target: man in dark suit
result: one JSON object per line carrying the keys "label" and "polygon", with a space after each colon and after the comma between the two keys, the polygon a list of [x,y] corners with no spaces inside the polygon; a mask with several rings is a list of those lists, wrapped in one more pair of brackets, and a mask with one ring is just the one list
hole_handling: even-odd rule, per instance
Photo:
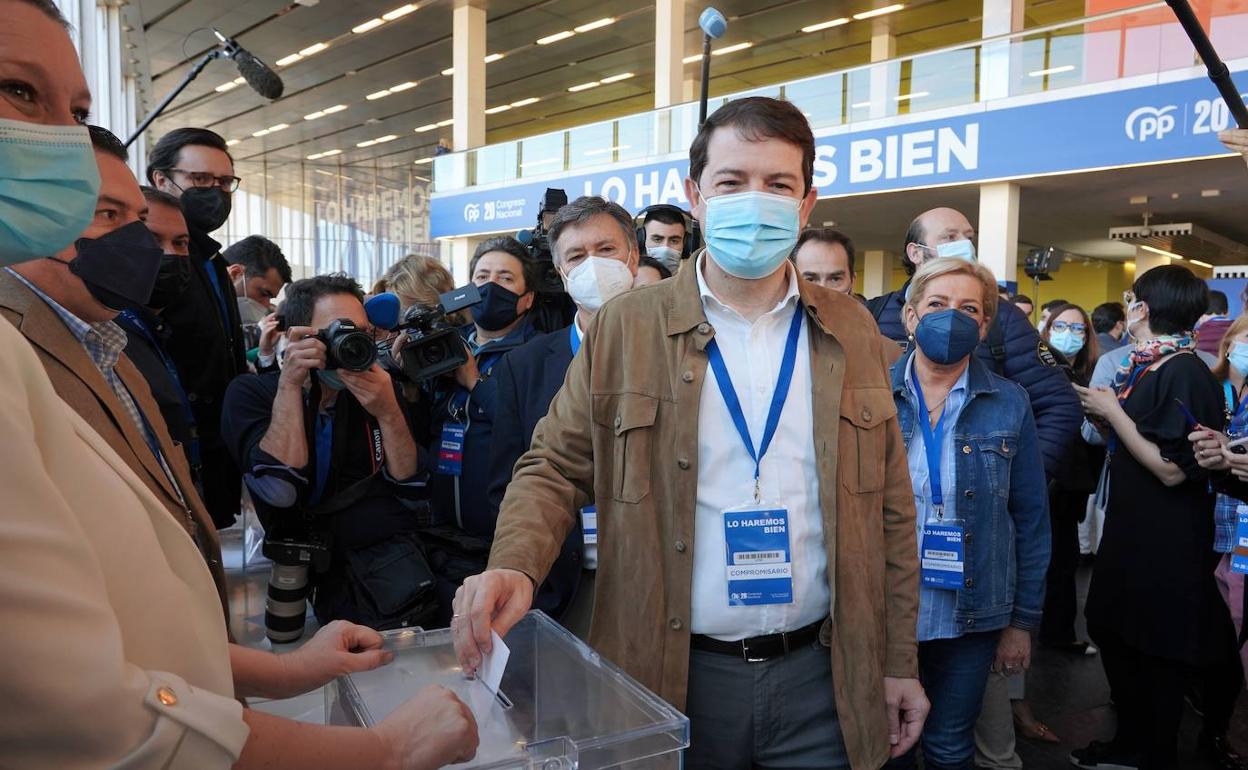
{"label": "man in dark suit", "polygon": [[230,212],[232,195],[239,183],[224,139],[208,129],[180,128],[161,137],[150,154],[146,174],[150,185],[180,200],[190,233],[191,279],[181,297],[171,304],[162,316],[172,330],[169,349],[191,404],[199,434],[204,499],[218,529],[232,524],[240,508],[241,474],[221,439],[221,408],[227,386],[234,377],[246,371],[245,351],[237,299],[225,260],[220,254],[221,245],[208,235],[223,226]]}
{"label": "man in dark suit", "polygon": [[[495,370],[496,391],[489,498],[495,517],[517,460],[529,447],[535,427],[546,414],[565,377],[586,328],[601,304],[632,287],[640,257],[630,215],[620,205],[595,197],[582,197],[559,209],[549,229],[553,261],[579,311],[572,326],[534,338],[502,359]],[[558,619],[567,611],[577,593],[583,570],[596,567],[596,531],[594,513],[587,508],[582,517],[583,528],[578,526],[564,542],[559,559],[538,592],[533,605]]]}

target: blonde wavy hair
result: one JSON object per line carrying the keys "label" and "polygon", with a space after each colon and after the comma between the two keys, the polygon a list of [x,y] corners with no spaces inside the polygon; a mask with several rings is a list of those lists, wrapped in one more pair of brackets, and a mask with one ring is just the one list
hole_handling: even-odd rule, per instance
{"label": "blonde wavy hair", "polygon": [[936,258],[924,262],[917,270],[911,282],[906,306],[917,312],[919,304],[925,296],[929,285],[934,279],[948,275],[962,274],[969,275],[979,280],[983,288],[982,306],[985,324],[996,318],[999,302],[998,284],[992,271],[978,262],[968,261],[958,258]]}

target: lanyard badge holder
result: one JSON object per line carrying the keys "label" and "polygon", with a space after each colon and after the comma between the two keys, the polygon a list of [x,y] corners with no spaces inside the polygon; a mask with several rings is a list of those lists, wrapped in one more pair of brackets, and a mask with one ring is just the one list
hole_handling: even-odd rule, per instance
{"label": "lanyard badge holder", "polygon": [[921,565],[921,585],[928,588],[957,590],[963,587],[964,561],[964,534],[962,526],[955,519],[945,520],[941,473],[941,462],[947,410],[943,411],[940,419],[935,427],[931,426],[926,404],[917,375],[913,379],[919,410],[919,421],[922,432],[928,468],[932,503],[936,513],[936,520],[923,522],[920,547]]}
{"label": "lanyard badge holder", "polygon": [[798,302],[789,330],[778,379],[771,401],[761,445],[756,452],[743,411],[722,355],[713,338],[706,348],[719,389],[738,433],[755,465],[753,498],[744,504],[722,511],[726,549],[727,604],[733,607],[792,604],[794,600],[792,560],[788,510],[784,506],[765,504],[761,498],[760,475],[761,462],[776,432],[791,383],[801,329],[803,310]]}

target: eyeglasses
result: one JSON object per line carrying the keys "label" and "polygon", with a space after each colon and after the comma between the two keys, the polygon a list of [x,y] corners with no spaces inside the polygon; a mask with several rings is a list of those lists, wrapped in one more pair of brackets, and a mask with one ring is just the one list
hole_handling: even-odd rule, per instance
{"label": "eyeglasses", "polygon": [[1052,331],[1061,332],[1068,330],[1078,334],[1082,334],[1086,333],[1087,327],[1085,323],[1073,323],[1062,321],[1056,321],[1051,326]]}
{"label": "eyeglasses", "polygon": [[241,182],[241,178],[234,176],[215,176],[206,172],[197,172],[174,168],[165,169],[165,173],[179,173],[184,175],[191,187],[204,188],[216,186],[231,193],[237,190]]}

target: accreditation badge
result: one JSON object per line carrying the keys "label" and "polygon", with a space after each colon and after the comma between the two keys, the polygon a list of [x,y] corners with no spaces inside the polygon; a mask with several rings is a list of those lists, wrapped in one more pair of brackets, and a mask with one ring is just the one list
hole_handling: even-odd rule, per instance
{"label": "accreditation badge", "polygon": [[949,590],[957,590],[963,587],[964,559],[963,527],[953,524],[930,523],[923,526],[921,544],[921,583],[924,587]]}
{"label": "accreditation badge", "polygon": [[462,475],[463,454],[465,439],[466,425],[458,422],[446,422],[443,427],[438,447],[435,470],[439,474],[454,476]]}
{"label": "accreditation badge", "polygon": [[728,604],[735,607],[744,606],[793,604],[794,599],[788,510],[781,506],[753,504],[723,511],[726,548],[726,568]]}
{"label": "accreditation badge", "polygon": [[1237,509],[1237,522],[1231,562],[1232,572],[1240,574],[1248,574],[1248,505],[1240,505]]}

